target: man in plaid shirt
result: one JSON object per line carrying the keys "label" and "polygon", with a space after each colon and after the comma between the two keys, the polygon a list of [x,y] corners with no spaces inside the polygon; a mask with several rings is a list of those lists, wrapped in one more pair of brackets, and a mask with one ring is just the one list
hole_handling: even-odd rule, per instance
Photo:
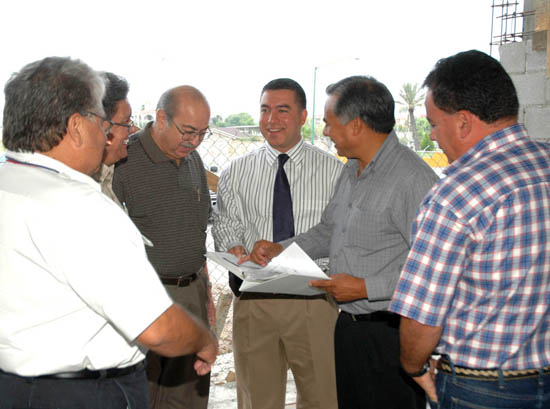
{"label": "man in plaid shirt", "polygon": [[[389,309],[401,315],[401,360],[403,368],[441,408],[541,408],[550,406],[550,146],[530,139],[524,127],[517,123],[519,103],[513,83],[498,61],[478,51],[468,51],[440,60],[425,80],[427,117],[432,127],[431,138],[437,141],[451,163],[445,171],[446,175],[428,194],[420,206],[412,233],[412,246]],[[426,364],[436,348],[443,358]],[[434,365],[439,368],[435,377]]]}

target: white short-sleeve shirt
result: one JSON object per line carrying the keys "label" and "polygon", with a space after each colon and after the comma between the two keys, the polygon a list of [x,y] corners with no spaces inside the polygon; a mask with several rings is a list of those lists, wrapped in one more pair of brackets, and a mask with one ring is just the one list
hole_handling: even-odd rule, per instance
{"label": "white short-sleeve shirt", "polygon": [[8,161],[0,167],[0,369],[26,377],[60,372],[130,366],[144,359],[145,349],[136,343],[134,339],[172,304],[157,275],[147,258],[140,233],[123,211],[101,192],[99,184],[89,177],[51,158],[40,154],[7,152]]}

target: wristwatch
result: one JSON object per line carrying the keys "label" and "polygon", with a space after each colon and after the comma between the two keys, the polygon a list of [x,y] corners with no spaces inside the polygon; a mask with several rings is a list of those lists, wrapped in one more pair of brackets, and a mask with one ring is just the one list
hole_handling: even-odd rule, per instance
{"label": "wristwatch", "polygon": [[427,373],[430,369],[430,365],[429,362],[426,362],[422,368],[418,371],[410,373],[406,371],[404,372],[409,376],[414,378],[416,377],[420,377]]}

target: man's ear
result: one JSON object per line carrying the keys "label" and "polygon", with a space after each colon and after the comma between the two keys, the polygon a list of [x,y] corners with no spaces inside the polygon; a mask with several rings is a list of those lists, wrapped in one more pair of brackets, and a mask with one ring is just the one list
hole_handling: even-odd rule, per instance
{"label": "man's ear", "polygon": [[301,125],[302,127],[305,123],[306,122],[308,113],[306,109],[303,109],[301,113],[300,122],[301,120]]}
{"label": "man's ear", "polygon": [[159,129],[166,129],[167,122],[168,120],[168,116],[167,116],[165,111],[161,109],[158,109],[156,112],[156,116],[155,121],[158,125]]}
{"label": "man's ear", "polygon": [[348,123],[353,134],[356,135],[360,133],[365,125],[363,121],[359,118],[361,117],[357,117]]}
{"label": "man's ear", "polygon": [[465,139],[471,135],[473,127],[473,122],[475,119],[472,113],[465,110],[461,110],[456,113],[457,117],[457,125],[459,133],[461,139]]}
{"label": "man's ear", "polygon": [[86,120],[82,115],[78,113],[73,113],[69,118],[67,124],[67,130],[66,134],[64,138],[76,148],[78,148],[82,146],[84,142],[84,135],[86,123],[85,125],[84,121]]}

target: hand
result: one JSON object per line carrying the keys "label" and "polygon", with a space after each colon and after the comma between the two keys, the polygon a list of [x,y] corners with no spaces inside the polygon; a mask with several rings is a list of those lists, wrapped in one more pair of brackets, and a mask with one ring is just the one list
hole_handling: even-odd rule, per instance
{"label": "hand", "polygon": [[342,302],[351,301],[368,297],[364,280],[360,278],[347,274],[332,274],[329,280],[314,280],[309,282],[309,285],[326,291],[334,297],[337,301]]}
{"label": "hand", "polygon": [[254,245],[252,252],[247,256],[239,260],[239,265],[246,261],[250,260],[264,267],[268,264],[270,260],[280,254],[283,250],[283,246],[279,244],[264,240],[258,240]]}
{"label": "hand", "polygon": [[210,371],[212,366],[216,359],[218,352],[218,343],[216,338],[214,334],[209,330],[209,339],[207,344],[199,351],[196,354],[197,359],[194,364],[194,368],[196,372],[199,376],[205,375]]}
{"label": "hand", "polygon": [[237,245],[228,250],[228,254],[229,253],[235,256],[240,259],[241,259],[247,255],[247,251],[246,250],[243,246],[239,245]]}
{"label": "hand", "polygon": [[430,370],[425,374],[419,377],[411,378],[421,386],[428,396],[432,401],[437,402],[437,398],[435,380],[435,365],[436,361],[430,358]]}

